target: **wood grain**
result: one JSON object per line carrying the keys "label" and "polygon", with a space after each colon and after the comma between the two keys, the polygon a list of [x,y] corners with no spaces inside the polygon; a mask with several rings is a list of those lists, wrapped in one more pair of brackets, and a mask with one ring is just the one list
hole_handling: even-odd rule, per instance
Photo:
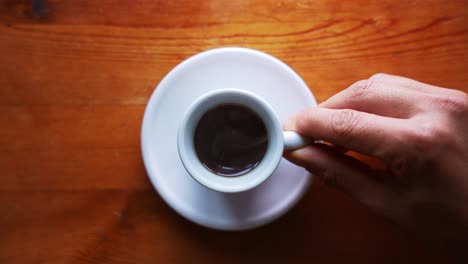
{"label": "wood grain", "polygon": [[234,263],[244,262],[413,263],[447,263],[449,257],[405,233],[338,192],[316,183],[299,205],[279,221],[257,230],[237,233],[218,232],[199,227],[177,216],[158,196],[149,182],[141,160],[139,137],[142,116],[146,103],[154,88],[167,72],[184,59],[203,50],[223,46],[242,46],[263,50],[286,62],[305,79],[319,102],[357,81],[378,72],[402,75],[436,85],[468,91],[468,11],[466,1],[372,1],[368,0],[280,1],[255,0],[217,1],[126,1],[122,0],[84,1],[52,0],[48,1],[0,0],[0,263],[162,263],[211,262]]}

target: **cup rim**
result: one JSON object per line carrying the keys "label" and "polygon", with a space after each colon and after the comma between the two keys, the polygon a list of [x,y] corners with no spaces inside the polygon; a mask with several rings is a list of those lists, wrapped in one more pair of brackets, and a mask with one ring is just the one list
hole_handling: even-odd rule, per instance
{"label": "cup rim", "polygon": [[[178,128],[177,143],[179,155],[183,165],[187,171],[197,182],[206,187],[213,190],[228,193],[240,192],[249,190],[261,184],[271,176],[281,160],[283,149],[283,133],[280,123],[271,107],[262,99],[253,93],[234,88],[223,88],[225,89],[215,90],[200,97],[191,104],[185,113],[183,119]],[[218,105],[231,103],[243,105],[254,111],[264,121],[268,134],[268,148],[263,158],[257,166],[251,171],[243,175],[234,177],[224,177],[216,174],[208,170],[199,160],[194,148],[193,137],[195,128],[203,114],[207,111]]]}

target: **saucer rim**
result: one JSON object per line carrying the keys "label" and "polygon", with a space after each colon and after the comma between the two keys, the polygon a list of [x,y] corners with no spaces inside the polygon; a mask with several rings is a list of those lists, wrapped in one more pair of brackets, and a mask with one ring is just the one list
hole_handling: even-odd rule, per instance
{"label": "saucer rim", "polygon": [[163,190],[151,169],[150,161],[148,159],[150,148],[145,139],[145,134],[148,133],[151,114],[156,106],[158,100],[170,86],[168,84],[172,79],[177,77],[185,68],[198,61],[202,60],[206,57],[215,55],[219,53],[234,52],[249,53],[253,55],[265,58],[281,67],[301,85],[300,93],[304,94],[312,107],[318,105],[314,95],[305,82],[290,66],[273,56],[262,51],[241,47],[221,47],[207,50],[196,54],[179,63],[168,73],[164,77],[155,88],[146,105],[142,121],[142,126],[140,136],[141,149],[144,166],[152,185],[164,201],[176,212],[188,220],[202,226],[212,229],[226,231],[240,231],[253,229],[270,223],[285,215],[291,208],[295,206],[309,188],[313,181],[313,175],[309,174],[297,188],[302,188],[302,190],[294,191],[281,202],[289,204],[282,206],[272,216],[265,218],[259,217],[248,224],[234,225],[225,225],[221,222],[210,222],[208,218],[186,211]]}

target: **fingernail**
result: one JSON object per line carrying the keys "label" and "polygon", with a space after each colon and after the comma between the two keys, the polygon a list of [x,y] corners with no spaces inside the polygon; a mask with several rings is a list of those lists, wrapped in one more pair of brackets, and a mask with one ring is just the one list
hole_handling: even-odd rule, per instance
{"label": "fingernail", "polygon": [[287,154],[291,159],[296,164],[303,167],[307,167],[310,165],[308,164],[314,161],[311,161],[309,156],[308,154],[308,150],[305,148],[301,148],[303,149],[298,149],[290,152]]}
{"label": "fingernail", "polygon": [[306,148],[300,148],[302,149],[297,149],[293,151],[290,152],[292,156],[293,155],[296,158],[300,159],[304,159],[306,156],[308,152]]}
{"label": "fingernail", "polygon": [[293,130],[293,129],[295,126],[295,118],[293,117],[291,117],[287,119],[283,122],[283,129],[286,130]]}

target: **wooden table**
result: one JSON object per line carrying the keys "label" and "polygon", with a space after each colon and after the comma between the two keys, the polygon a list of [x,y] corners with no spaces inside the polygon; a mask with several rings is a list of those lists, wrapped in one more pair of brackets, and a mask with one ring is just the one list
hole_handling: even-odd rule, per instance
{"label": "wooden table", "polygon": [[369,0],[281,1],[252,0],[218,1],[127,1],[121,0],[89,1],[46,1],[0,0],[0,263],[259,263],[263,262],[294,263],[443,263],[448,257],[417,240],[337,191],[316,183],[296,208],[271,225],[252,231],[231,233],[208,230],[185,220],[168,207],[152,188],[142,163],[139,140],[142,115],[149,97],[158,83],[168,71],[184,59],[203,50],[224,46],[242,46],[263,50],[286,62],[301,75],[313,91],[318,101],[322,101],[356,81],[378,72],[398,74],[436,85],[468,90],[468,3],[464,1],[373,1]]}

